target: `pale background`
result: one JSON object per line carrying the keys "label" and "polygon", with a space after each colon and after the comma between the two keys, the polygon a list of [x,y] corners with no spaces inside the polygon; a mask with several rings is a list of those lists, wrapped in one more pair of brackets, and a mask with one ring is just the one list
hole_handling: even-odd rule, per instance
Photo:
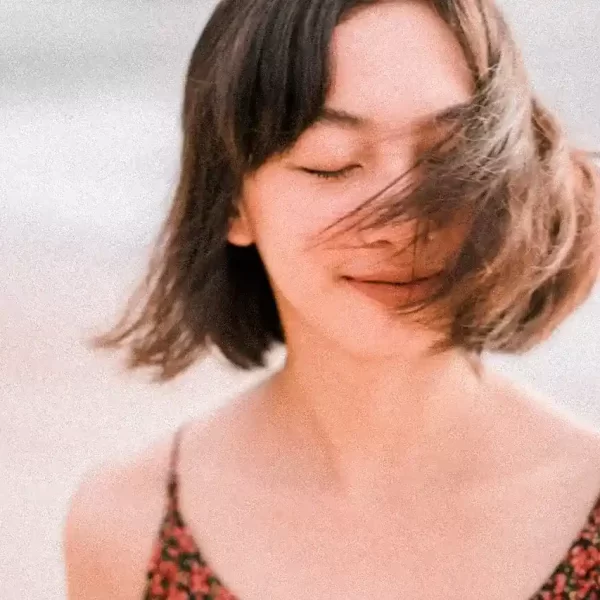
{"label": "pale background", "polygon": [[[142,376],[120,376],[116,360],[90,353],[82,343],[87,334],[108,323],[141,275],[150,244],[168,205],[177,175],[180,96],[188,57],[213,2],[174,0],[46,0],[5,0],[0,3],[0,244],[3,268],[0,286],[0,482],[0,581],[3,598],[65,598],[61,542],[62,528],[68,501],[84,471],[104,460],[131,455],[184,420],[220,404],[263,373],[240,375],[214,362],[195,368],[177,382],[160,388],[147,383]],[[600,147],[600,50],[596,39],[600,26],[600,3],[596,0],[506,0],[541,95],[564,117],[573,136],[583,144]],[[543,348],[518,359],[493,359],[517,378],[551,395],[571,412],[600,428],[600,292],[596,294]]]}

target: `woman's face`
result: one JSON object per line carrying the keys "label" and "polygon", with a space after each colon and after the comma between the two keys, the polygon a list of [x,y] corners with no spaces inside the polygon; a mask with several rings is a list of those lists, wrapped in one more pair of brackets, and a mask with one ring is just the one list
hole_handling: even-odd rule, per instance
{"label": "woman's face", "polygon": [[410,168],[418,154],[440,138],[440,128],[433,125],[432,116],[471,99],[473,84],[462,51],[450,30],[425,2],[383,2],[361,10],[336,28],[332,44],[333,82],[322,119],[310,128],[285,155],[274,157],[245,180],[239,216],[230,226],[229,241],[240,246],[255,243],[269,274],[290,348],[296,338],[327,339],[330,343],[365,357],[426,350],[434,337],[410,322],[410,316],[397,316],[390,313],[390,303],[418,290],[373,284],[355,286],[346,278],[404,281],[441,271],[449,254],[456,252],[466,234],[464,225],[435,233],[431,243],[419,242],[418,253],[409,245],[416,231],[413,223],[361,233],[353,230],[316,245],[315,240],[320,232],[385,187]]}

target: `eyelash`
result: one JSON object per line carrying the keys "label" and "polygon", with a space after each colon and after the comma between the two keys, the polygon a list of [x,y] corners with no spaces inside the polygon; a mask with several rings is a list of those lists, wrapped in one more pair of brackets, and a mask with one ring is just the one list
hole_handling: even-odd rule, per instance
{"label": "eyelash", "polygon": [[321,179],[330,180],[342,179],[347,176],[348,176],[350,172],[354,170],[358,166],[351,166],[343,168],[337,171],[322,171],[304,168],[303,170],[307,173]]}

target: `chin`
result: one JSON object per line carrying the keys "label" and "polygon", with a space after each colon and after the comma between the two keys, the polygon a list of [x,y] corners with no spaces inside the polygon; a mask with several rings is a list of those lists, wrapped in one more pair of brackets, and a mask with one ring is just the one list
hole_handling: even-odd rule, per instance
{"label": "chin", "polygon": [[391,360],[417,360],[427,353],[434,341],[439,338],[439,334],[427,329],[411,320],[411,316],[394,315],[389,310],[372,303],[358,302],[348,294],[339,296],[335,295],[333,302],[325,301],[323,295],[303,299],[303,311],[299,307],[300,303],[294,305],[286,301],[280,301],[279,306],[284,318],[287,339],[304,340],[299,344],[309,346],[313,351],[329,355],[348,355],[360,361]]}
{"label": "chin", "polygon": [[364,316],[357,319],[349,319],[347,315],[338,315],[338,318],[328,323],[326,335],[343,352],[364,360],[415,360],[426,354],[439,335],[407,320],[409,317]]}

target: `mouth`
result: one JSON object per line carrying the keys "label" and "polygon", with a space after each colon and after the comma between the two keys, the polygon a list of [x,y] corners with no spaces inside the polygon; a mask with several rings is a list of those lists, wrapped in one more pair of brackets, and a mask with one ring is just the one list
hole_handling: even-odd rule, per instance
{"label": "mouth", "polygon": [[409,280],[391,280],[371,279],[350,277],[344,276],[343,279],[354,282],[361,283],[399,286],[408,286],[430,281],[439,278],[442,273],[438,272],[431,275],[418,278],[414,278]]}
{"label": "mouth", "polygon": [[359,279],[347,277],[342,278],[346,285],[356,293],[370,301],[374,301],[387,307],[392,308],[405,301],[416,300],[421,298],[425,298],[435,291],[441,274],[439,273],[426,277],[400,281],[396,280]]}

